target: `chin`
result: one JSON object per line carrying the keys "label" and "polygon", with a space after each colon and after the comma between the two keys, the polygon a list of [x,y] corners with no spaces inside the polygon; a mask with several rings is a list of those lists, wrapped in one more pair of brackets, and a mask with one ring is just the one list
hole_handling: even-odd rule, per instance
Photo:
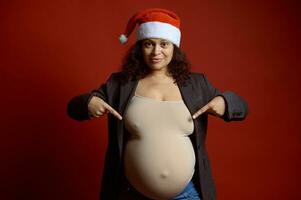
{"label": "chin", "polygon": [[166,67],[163,67],[151,66],[150,69],[155,70],[161,70],[165,68]]}
{"label": "chin", "polygon": [[157,70],[165,68],[167,66],[160,64],[162,63],[158,64],[149,64],[149,67],[154,70]]}

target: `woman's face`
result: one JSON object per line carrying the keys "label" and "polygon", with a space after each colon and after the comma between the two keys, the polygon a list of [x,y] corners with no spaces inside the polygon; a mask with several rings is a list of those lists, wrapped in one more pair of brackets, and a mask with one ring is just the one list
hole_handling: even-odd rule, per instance
{"label": "woman's face", "polygon": [[170,62],[172,60],[174,47],[173,43],[169,41],[164,39],[154,38],[149,38],[151,39],[147,39],[143,40],[142,45],[142,49],[143,57],[145,62],[148,66],[150,68],[153,70],[163,70],[163,71],[167,70],[167,66]]}

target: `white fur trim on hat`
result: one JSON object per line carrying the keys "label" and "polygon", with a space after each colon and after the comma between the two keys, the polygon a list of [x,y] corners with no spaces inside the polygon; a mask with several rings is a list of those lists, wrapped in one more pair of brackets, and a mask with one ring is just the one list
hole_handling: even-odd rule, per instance
{"label": "white fur trim on hat", "polygon": [[140,25],[137,31],[137,40],[140,40],[148,38],[159,38],[166,39],[170,41],[179,47],[180,45],[181,32],[180,31],[177,27],[171,25],[171,24],[160,22],[147,22]]}

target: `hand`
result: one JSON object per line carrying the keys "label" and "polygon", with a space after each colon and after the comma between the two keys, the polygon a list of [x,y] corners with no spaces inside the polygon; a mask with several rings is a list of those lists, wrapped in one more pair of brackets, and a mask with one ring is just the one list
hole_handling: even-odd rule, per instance
{"label": "hand", "polygon": [[97,118],[104,114],[109,112],[119,119],[120,120],[122,120],[122,116],[116,111],[108,104],[100,98],[95,96],[93,96],[90,101],[88,105],[88,108],[89,112],[92,116]]}
{"label": "hand", "polygon": [[193,119],[195,119],[200,115],[206,112],[207,113],[212,114],[212,115],[220,117],[224,115],[226,107],[225,101],[223,97],[219,96],[217,96],[210,101],[210,102],[200,109],[193,115]]}

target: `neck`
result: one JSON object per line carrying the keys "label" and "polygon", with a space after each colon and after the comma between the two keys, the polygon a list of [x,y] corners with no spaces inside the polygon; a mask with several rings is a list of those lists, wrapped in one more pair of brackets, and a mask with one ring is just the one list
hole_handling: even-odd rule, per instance
{"label": "neck", "polygon": [[154,78],[162,79],[163,78],[171,77],[171,76],[170,72],[169,74],[167,70],[162,71],[160,70],[153,70],[153,72],[152,70],[148,76]]}
{"label": "neck", "polygon": [[152,72],[149,74],[147,76],[148,79],[155,82],[166,83],[170,83],[171,81],[173,82],[174,80],[172,76],[172,75],[167,72],[161,73],[163,72],[153,72],[155,71]]}

